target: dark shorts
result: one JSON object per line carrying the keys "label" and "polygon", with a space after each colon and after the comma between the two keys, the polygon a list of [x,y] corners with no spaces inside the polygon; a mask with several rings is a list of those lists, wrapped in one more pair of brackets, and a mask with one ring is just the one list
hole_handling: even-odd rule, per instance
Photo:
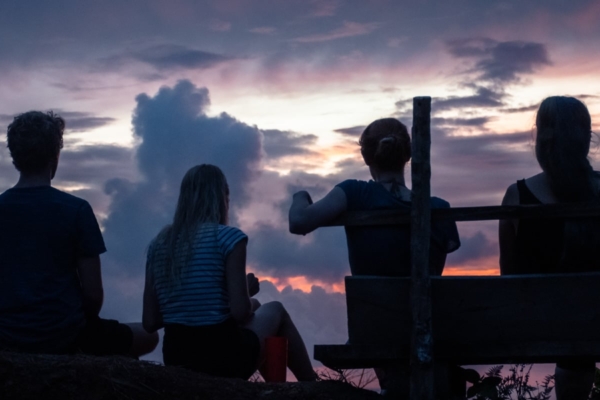
{"label": "dark shorts", "polygon": [[260,349],[260,343],[256,334],[250,330],[239,327],[232,318],[222,323],[213,325],[195,327],[176,324],[166,325],[163,341],[163,357],[165,365],[175,365],[216,376],[241,378],[246,380],[256,371]]}
{"label": "dark shorts", "polygon": [[98,318],[87,320],[86,324],[78,336],[72,348],[72,352],[79,352],[87,354],[100,356],[113,355],[128,355],[133,342],[133,333],[130,327],[115,320],[109,320]]}

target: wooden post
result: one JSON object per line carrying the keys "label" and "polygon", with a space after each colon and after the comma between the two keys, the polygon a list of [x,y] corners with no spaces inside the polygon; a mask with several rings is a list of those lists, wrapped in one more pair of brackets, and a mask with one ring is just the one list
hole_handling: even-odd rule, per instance
{"label": "wooden post", "polygon": [[412,196],[411,219],[411,261],[412,273],[410,298],[412,315],[412,333],[410,365],[411,369],[410,380],[410,400],[434,400],[434,393],[433,343],[431,320],[432,316],[431,303],[431,287],[429,267],[429,258],[431,219],[430,198],[430,179],[431,175],[430,160],[430,121],[431,97],[414,97],[413,102],[412,156]]}

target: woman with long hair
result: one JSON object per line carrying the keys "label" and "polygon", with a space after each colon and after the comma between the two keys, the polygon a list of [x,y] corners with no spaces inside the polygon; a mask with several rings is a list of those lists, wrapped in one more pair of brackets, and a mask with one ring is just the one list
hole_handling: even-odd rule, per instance
{"label": "woman with long hair", "polygon": [[[293,203],[289,211],[289,231],[296,234],[306,234],[339,216],[345,211],[397,209],[411,209],[411,190],[405,186],[404,169],[411,156],[411,142],[406,126],[393,117],[377,120],[368,125],[361,135],[359,142],[362,157],[373,179],[369,181],[348,179],[338,184],[322,199],[314,203],[307,191],[301,191],[293,195]],[[345,227],[351,275],[406,276],[410,276],[411,271],[410,252],[410,228],[407,224],[400,226],[356,227]],[[431,230],[430,267],[434,274],[441,275],[447,254],[459,248],[460,242],[456,225],[453,221],[433,221]],[[404,396],[408,396],[408,371],[400,371],[377,369],[377,374],[381,387],[390,393],[397,392]],[[450,203],[436,197],[431,197],[431,208],[448,208]]]}
{"label": "woman with long hair", "polygon": [[[520,180],[508,187],[502,205],[545,204],[583,202],[598,199],[600,192],[600,175],[592,169],[588,157],[591,139],[591,118],[586,106],[574,97],[553,96],[545,99],[539,107],[536,118],[535,155],[543,172],[528,178]],[[596,250],[600,243],[600,226],[597,220],[582,221],[559,219],[525,219],[521,220],[500,220],[499,225],[500,259],[501,274],[559,273],[600,271],[600,255]],[[558,362],[556,368],[556,392],[558,400],[567,400],[587,399],[593,383],[595,371],[595,361],[577,359]]]}
{"label": "woman with long hair", "polygon": [[203,164],[190,169],[183,178],[173,223],[165,227],[150,244],[148,251],[144,297],[143,326],[150,333],[164,327],[163,356],[166,365],[176,365],[213,375],[248,379],[265,360],[265,338],[272,336],[285,336],[288,340],[288,366],[299,381],[311,381],[316,377],[302,339],[285,308],[278,302],[270,302],[262,305],[250,297],[258,292],[258,281],[253,274],[246,275],[246,254],[247,236],[239,229],[228,226],[229,190],[225,176],[217,166]]}

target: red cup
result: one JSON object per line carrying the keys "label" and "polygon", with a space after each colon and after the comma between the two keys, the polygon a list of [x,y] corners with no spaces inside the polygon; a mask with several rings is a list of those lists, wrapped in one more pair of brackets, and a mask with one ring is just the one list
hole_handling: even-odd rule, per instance
{"label": "red cup", "polygon": [[265,339],[265,346],[266,358],[265,363],[261,371],[265,382],[286,382],[287,364],[287,352],[288,342],[286,337],[269,337]]}

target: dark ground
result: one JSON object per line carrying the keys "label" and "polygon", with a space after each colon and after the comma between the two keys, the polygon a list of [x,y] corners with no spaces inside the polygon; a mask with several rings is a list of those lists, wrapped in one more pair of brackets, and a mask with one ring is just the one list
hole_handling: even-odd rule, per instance
{"label": "dark ground", "polygon": [[355,388],[341,382],[325,381],[310,383],[283,383],[279,384],[253,383],[237,379],[229,379],[217,378],[174,367],[167,367],[157,364],[118,357],[110,357],[35,355],[4,352],[0,352],[0,399],[84,399],[89,400],[112,399],[134,400],[183,399],[197,400],[228,399],[300,400],[309,399],[328,400],[338,399],[342,400],[381,399],[379,395],[373,392]]}

